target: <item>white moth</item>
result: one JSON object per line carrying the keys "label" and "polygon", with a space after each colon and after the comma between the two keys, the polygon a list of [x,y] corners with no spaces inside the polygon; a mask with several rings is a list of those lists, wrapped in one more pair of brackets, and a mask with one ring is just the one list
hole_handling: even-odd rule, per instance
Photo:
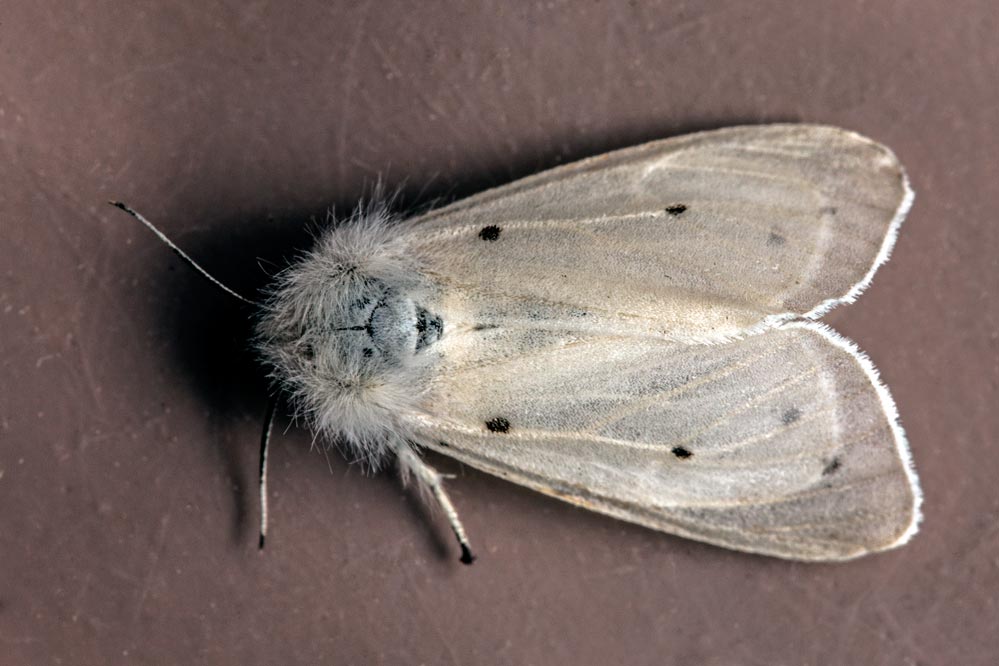
{"label": "white moth", "polygon": [[904,544],[918,528],[920,491],[894,402],[870,361],[851,342],[816,321],[832,307],[855,300],[887,257],[913,197],[901,165],[887,148],[852,132],[812,124],[734,127],[658,141],[570,164],[488,191],[409,221],[394,220],[381,206],[368,207],[326,233],[311,253],[280,275],[258,319],[258,349],[299,414],[330,441],[345,442],[353,456],[375,469],[392,458],[440,503],[462,547],[462,562],[473,560],[467,536],[435,470],[418,455],[423,448],[583,507],[651,528],[739,550],[798,560],[843,560]]}

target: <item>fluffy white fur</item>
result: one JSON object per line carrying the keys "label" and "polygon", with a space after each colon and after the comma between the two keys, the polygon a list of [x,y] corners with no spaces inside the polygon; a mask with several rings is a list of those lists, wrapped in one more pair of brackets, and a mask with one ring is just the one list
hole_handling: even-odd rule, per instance
{"label": "fluffy white fur", "polygon": [[271,376],[290,398],[297,416],[302,416],[315,431],[332,442],[343,441],[353,455],[375,470],[412,437],[396,415],[413,407],[417,396],[413,389],[420,372],[420,358],[406,355],[391,363],[379,358],[365,358],[359,347],[365,340],[355,333],[332,330],[349,325],[350,306],[372,280],[381,281],[404,293],[420,291],[419,273],[398,239],[406,225],[391,218],[384,205],[376,204],[363,208],[319,238],[315,248],[278,276],[257,327],[256,347],[271,368]]}

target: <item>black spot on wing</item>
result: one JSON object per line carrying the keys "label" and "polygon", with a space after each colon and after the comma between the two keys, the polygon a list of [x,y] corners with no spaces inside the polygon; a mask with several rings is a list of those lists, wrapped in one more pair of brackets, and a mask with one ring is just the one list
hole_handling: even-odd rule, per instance
{"label": "black spot on wing", "polygon": [[825,466],[822,471],[822,476],[828,476],[838,471],[842,466],[842,462],[839,456],[836,456],[829,461]]}
{"label": "black spot on wing", "polygon": [[773,247],[778,247],[784,245],[786,242],[786,238],[775,231],[771,231],[768,237],[767,241],[767,245]]}
{"label": "black spot on wing", "polygon": [[781,416],[781,421],[785,426],[793,423],[799,420],[801,416],[801,412],[797,407],[793,407],[786,410]]}
{"label": "black spot on wing", "polygon": [[501,231],[501,227],[494,225],[490,225],[482,228],[478,234],[479,238],[485,241],[495,241],[499,238]]}
{"label": "black spot on wing", "polygon": [[665,212],[672,216],[679,216],[687,210],[687,206],[683,204],[673,204],[665,207]]}
{"label": "black spot on wing", "polygon": [[485,422],[486,427],[490,432],[505,433],[510,430],[510,423],[505,417],[495,417]]}
{"label": "black spot on wing", "polygon": [[691,451],[683,447],[674,447],[671,451],[673,455],[680,459],[689,459],[693,454]]}

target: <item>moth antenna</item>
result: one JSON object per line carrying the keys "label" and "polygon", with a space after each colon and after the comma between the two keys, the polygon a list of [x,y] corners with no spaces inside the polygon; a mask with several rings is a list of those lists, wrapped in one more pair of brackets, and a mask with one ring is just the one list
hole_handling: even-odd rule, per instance
{"label": "moth antenna", "polygon": [[436,470],[421,459],[408,444],[402,444],[396,447],[400,468],[404,475],[410,472],[416,477],[417,481],[429,489],[443,511],[458,542],[461,550],[460,560],[463,564],[470,565],[475,561],[476,557],[472,552],[470,544],[457,512],[443,486],[442,477]]}
{"label": "moth antenna", "polygon": [[260,528],[259,533],[259,549],[263,550],[265,543],[268,519],[267,465],[269,442],[276,410],[277,398],[272,396],[268,402],[263,431],[261,437],[259,471]]}
{"label": "moth antenna", "polygon": [[243,296],[231,289],[209,273],[175,244],[161,231],[147,219],[127,205],[118,201],[109,201],[108,203],[124,211],[142,223],[148,228],[164,243],[191,267],[217,287],[234,297],[248,304],[261,307],[261,304]]}

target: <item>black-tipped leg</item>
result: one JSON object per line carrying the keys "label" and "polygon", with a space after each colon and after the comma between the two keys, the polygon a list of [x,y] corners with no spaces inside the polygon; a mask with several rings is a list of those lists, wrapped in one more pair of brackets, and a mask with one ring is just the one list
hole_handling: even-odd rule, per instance
{"label": "black-tipped leg", "polygon": [[395,449],[404,481],[411,473],[423,487],[429,490],[446,516],[461,549],[460,561],[468,566],[476,559],[472,553],[469,541],[455,509],[444,489],[441,476],[436,470],[421,459],[408,444],[402,443]]}

